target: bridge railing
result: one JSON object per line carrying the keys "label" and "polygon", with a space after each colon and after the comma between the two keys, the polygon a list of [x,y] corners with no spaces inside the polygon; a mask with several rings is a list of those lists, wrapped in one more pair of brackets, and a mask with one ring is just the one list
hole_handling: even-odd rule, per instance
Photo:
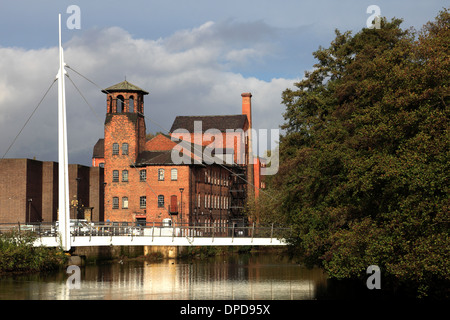
{"label": "bridge railing", "polygon": [[[89,222],[85,220],[72,220],[70,226],[70,232],[72,236],[129,236],[133,237],[137,236],[158,237],[187,237],[191,238],[200,237],[228,237],[235,238],[239,237],[256,238],[286,238],[290,232],[290,228],[272,224],[268,225],[256,224],[222,224],[218,223],[194,224],[194,225],[175,223],[169,225],[163,222],[132,223],[128,222]],[[34,234],[38,237],[58,236],[58,223],[4,223],[0,224],[0,234],[13,231],[20,232],[30,232]]]}

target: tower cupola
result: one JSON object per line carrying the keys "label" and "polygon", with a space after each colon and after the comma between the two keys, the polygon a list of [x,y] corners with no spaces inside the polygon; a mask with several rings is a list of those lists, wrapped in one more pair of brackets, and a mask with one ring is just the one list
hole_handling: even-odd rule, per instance
{"label": "tower cupola", "polygon": [[107,94],[107,114],[118,113],[137,113],[142,115],[144,114],[143,105],[143,96],[149,94],[148,92],[136,86],[125,80],[125,81],[119,83],[108,88],[102,90],[103,93]]}

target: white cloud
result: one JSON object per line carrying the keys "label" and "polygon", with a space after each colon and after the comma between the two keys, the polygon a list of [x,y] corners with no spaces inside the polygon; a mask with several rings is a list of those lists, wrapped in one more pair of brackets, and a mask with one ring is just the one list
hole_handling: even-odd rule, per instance
{"label": "white cloud", "polygon": [[[104,88],[122,81],[126,75],[128,81],[150,92],[145,99],[145,114],[147,118],[147,131],[154,132],[169,129],[176,115],[192,115],[239,114],[241,110],[241,92],[253,92],[253,123],[256,128],[278,128],[282,121],[281,92],[292,85],[295,79],[274,79],[266,81],[252,77],[246,77],[230,68],[230,62],[235,66],[256,57],[262,59],[271,53],[271,45],[266,41],[270,35],[270,28],[260,22],[243,24],[228,21],[221,23],[208,22],[197,28],[179,31],[169,37],[157,40],[137,39],[124,30],[116,27],[86,30],[64,44],[66,63],[71,67]],[[36,50],[25,50],[18,48],[0,48],[0,124],[2,133],[0,137],[0,157],[4,153],[56,75],[57,69],[57,48],[53,47]],[[68,69],[71,78],[79,88],[94,110],[89,107],[74,88],[70,81],[66,80],[69,136],[69,161],[89,165],[93,147],[98,138],[103,137],[103,124],[105,112],[105,95],[96,87]],[[57,160],[56,84],[6,157],[35,157],[41,160]]]}

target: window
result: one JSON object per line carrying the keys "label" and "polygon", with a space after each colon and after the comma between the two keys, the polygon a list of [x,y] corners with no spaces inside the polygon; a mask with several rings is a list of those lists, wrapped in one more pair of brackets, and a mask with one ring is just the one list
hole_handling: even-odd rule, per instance
{"label": "window", "polygon": [[124,112],[124,97],[122,95],[118,95],[120,96],[117,96],[117,112],[120,113]]}
{"label": "window", "polygon": [[171,180],[175,181],[176,179],[177,181],[177,169],[171,169]]}
{"label": "window", "polygon": [[122,155],[128,155],[128,151],[129,147],[128,143],[123,143],[122,146]]}
{"label": "window", "polygon": [[158,179],[159,181],[163,181],[164,179],[164,169],[158,169]]}
{"label": "window", "polygon": [[112,113],[112,98],[113,97],[109,96],[108,101],[108,113]]}
{"label": "window", "polygon": [[129,101],[129,112],[134,112],[134,100],[133,96],[130,96]]}
{"label": "window", "polygon": [[119,144],[117,143],[113,143],[112,154],[114,155],[118,155],[119,153]]}
{"label": "window", "polygon": [[163,208],[164,206],[164,196],[162,195],[158,195],[158,206],[159,208]]}
{"label": "window", "polygon": [[145,182],[146,180],[146,170],[144,169],[145,170],[140,170],[140,180],[141,182]]}
{"label": "window", "polygon": [[112,208],[114,209],[118,209],[119,207],[119,198],[117,197],[113,197],[113,201]]}
{"label": "window", "polygon": [[145,209],[146,207],[146,196],[141,196],[140,199],[140,208],[141,208]]}
{"label": "window", "polygon": [[128,170],[123,170],[122,173],[122,181],[124,182],[128,182]]}
{"label": "window", "polygon": [[123,197],[122,200],[122,208],[124,209],[128,209],[128,197]]}
{"label": "window", "polygon": [[118,182],[119,180],[119,171],[117,170],[113,170],[113,177],[112,181],[114,182]]}

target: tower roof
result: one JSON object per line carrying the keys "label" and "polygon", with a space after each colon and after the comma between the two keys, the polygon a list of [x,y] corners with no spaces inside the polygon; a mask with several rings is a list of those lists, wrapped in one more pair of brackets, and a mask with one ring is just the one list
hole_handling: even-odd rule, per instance
{"label": "tower roof", "polygon": [[103,93],[116,92],[120,91],[129,92],[140,92],[146,95],[150,93],[136,86],[125,80],[125,81],[119,83],[102,90]]}

